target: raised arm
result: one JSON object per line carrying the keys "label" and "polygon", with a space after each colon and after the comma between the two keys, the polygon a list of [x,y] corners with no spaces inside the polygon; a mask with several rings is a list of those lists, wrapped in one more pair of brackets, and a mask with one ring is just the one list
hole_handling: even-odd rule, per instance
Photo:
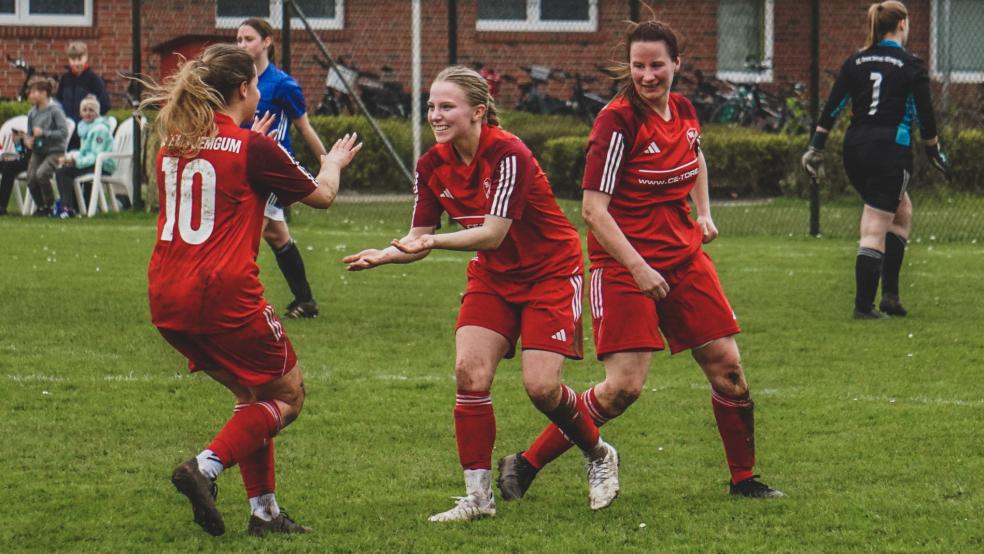
{"label": "raised arm", "polygon": [[336,197],[340,183],[340,174],[342,169],[347,166],[362,147],[363,143],[357,143],[357,135],[353,132],[351,135],[347,134],[333,145],[331,152],[321,156],[321,168],[316,178],[318,185],[314,192],[300,201],[305,204],[317,208],[327,208],[333,203]]}

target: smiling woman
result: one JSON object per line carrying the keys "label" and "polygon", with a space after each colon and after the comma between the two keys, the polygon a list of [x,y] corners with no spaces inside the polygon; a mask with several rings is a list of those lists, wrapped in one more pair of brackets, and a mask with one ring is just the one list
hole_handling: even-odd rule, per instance
{"label": "smiling woman", "polygon": [[[572,389],[561,382],[563,358],[582,358],[581,318],[582,264],[579,234],[559,208],[546,178],[529,149],[516,137],[500,128],[487,82],[477,72],[458,65],[443,70],[431,85],[427,117],[438,143],[418,161],[414,186],[415,204],[410,232],[383,250],[369,249],[343,259],[352,272],[391,263],[410,263],[426,257],[432,249],[479,250],[467,267],[468,280],[457,322],[455,371],[457,387],[454,421],[459,456],[467,494],[449,510],[431,516],[430,522],[466,521],[496,515],[491,486],[491,460],[496,428],[490,390],[498,362],[514,355],[518,340],[522,340],[522,375],[527,394],[537,408],[583,451],[588,460],[589,493],[592,510],[609,506],[618,494],[618,458],[615,449],[602,440],[592,419],[580,415],[585,408]],[[443,211],[463,226],[463,230],[435,235]]]}

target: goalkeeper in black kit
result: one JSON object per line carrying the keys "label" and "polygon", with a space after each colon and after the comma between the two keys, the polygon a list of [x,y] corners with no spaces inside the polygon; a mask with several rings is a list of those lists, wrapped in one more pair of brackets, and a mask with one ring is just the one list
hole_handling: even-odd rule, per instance
{"label": "goalkeeper in black kit", "polygon": [[[899,297],[899,275],[911,226],[912,204],[907,191],[913,163],[912,145],[912,128],[914,123],[920,127],[926,153],[933,165],[950,179],[949,163],[939,143],[929,87],[929,76],[925,62],[904,49],[909,31],[908,13],[904,5],[896,0],[871,4],[868,13],[869,32],[866,47],[849,57],[842,67],[820,116],[817,128],[802,162],[807,172],[816,179],[822,179],[825,142],[836,118],[850,99],[853,114],[844,140],[843,157],[847,175],[865,203],[860,225],[860,243],[855,264],[856,288],[854,319],[880,319],[908,314]],[[882,298],[877,310],[873,305],[880,280],[882,287]]]}

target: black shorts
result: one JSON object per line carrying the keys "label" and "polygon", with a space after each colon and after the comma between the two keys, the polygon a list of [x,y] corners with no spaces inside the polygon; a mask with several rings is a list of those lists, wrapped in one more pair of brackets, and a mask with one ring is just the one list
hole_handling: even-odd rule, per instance
{"label": "black shorts", "polygon": [[870,141],[866,142],[853,143],[844,142],[843,158],[846,171],[852,185],[858,192],[866,205],[887,212],[895,213],[908,185],[912,171],[913,161],[911,148],[891,142]]}

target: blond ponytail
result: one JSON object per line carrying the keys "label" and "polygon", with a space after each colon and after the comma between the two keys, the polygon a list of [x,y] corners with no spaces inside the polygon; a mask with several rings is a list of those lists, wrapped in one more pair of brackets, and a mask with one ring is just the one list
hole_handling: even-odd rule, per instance
{"label": "blond ponytail", "polygon": [[867,39],[864,49],[869,49],[876,45],[886,34],[894,32],[897,28],[899,22],[908,18],[908,13],[906,7],[902,2],[895,0],[889,0],[883,2],[875,3],[870,6],[868,10],[868,27],[869,29]]}
{"label": "blond ponytail", "polygon": [[140,110],[152,106],[160,106],[160,111],[156,118],[156,126],[163,145],[171,155],[192,156],[197,154],[202,138],[216,136],[215,112],[227,106],[243,82],[249,83],[255,76],[255,66],[251,57],[244,50],[230,44],[217,44],[209,47],[197,58],[184,63],[175,74],[166,78],[162,84],[143,81],[150,94],[140,104]]}

